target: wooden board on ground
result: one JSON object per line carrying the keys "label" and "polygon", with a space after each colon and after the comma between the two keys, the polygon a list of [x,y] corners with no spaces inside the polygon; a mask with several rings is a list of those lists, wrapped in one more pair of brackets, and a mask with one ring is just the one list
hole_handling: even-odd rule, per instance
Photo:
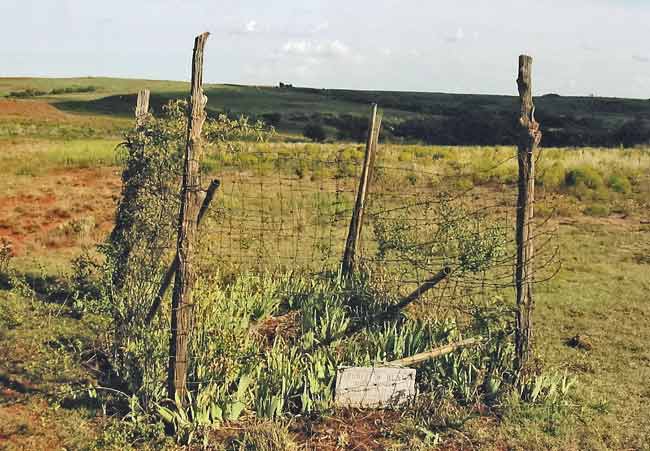
{"label": "wooden board on ground", "polygon": [[397,406],[412,400],[415,395],[415,383],[416,369],[396,367],[352,367],[338,369],[335,394],[335,402],[338,407],[372,408]]}

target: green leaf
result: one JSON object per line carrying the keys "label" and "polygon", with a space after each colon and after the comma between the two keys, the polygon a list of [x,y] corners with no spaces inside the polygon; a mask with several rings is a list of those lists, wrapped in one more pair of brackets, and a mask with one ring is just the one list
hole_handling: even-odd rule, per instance
{"label": "green leaf", "polygon": [[230,421],[236,421],[240,416],[245,407],[244,403],[240,401],[236,401],[230,405],[228,410],[229,410],[227,418]]}
{"label": "green leaf", "polygon": [[246,391],[250,385],[253,381],[253,377],[249,375],[245,375],[240,378],[238,385],[237,392],[236,396],[237,400],[241,400],[245,398]]}
{"label": "green leaf", "polygon": [[158,413],[161,417],[166,423],[173,424],[175,419],[175,413],[171,410],[168,408],[162,406],[158,406]]}
{"label": "green leaf", "polygon": [[223,420],[223,411],[221,407],[217,404],[216,403],[212,405],[211,410],[211,414],[213,422],[222,422]]}

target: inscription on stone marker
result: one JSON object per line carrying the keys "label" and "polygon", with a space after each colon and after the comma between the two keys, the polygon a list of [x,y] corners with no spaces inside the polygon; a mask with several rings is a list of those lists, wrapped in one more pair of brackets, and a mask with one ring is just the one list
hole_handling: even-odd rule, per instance
{"label": "inscription on stone marker", "polygon": [[337,376],[335,395],[335,405],[342,407],[355,407],[359,408],[396,406],[409,401],[415,396],[415,383],[416,369],[381,367],[376,368],[364,367],[351,367],[339,369]]}

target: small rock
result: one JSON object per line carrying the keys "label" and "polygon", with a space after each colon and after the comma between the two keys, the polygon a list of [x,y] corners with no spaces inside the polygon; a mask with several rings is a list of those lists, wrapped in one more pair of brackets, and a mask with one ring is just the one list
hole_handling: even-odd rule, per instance
{"label": "small rock", "polygon": [[571,338],[566,341],[566,344],[571,347],[588,351],[592,350],[593,346],[591,341],[588,336],[578,334]]}

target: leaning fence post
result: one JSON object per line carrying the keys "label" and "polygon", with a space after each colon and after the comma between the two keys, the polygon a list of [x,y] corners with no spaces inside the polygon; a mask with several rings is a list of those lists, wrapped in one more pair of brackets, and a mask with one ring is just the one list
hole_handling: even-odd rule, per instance
{"label": "leaning fence post", "polygon": [[192,294],[195,278],[193,259],[193,250],[200,206],[200,188],[201,129],[206,118],[205,107],[207,100],[202,90],[203,67],[203,52],[209,33],[204,33],[196,37],[193,51],[191,93],[188,115],[188,126],[183,175],[177,246],[178,267],[175,276],[175,281],[172,299],[172,313],[170,351],[168,374],[168,396],[172,399],[178,398],[181,402],[185,402],[187,392],[188,340],[193,318],[193,301]]}
{"label": "leaning fence post", "polygon": [[363,218],[368,189],[372,175],[381,124],[381,116],[378,112],[377,104],[373,104],[371,109],[364,161],[354,209],[352,215],[342,263],[342,274],[346,277],[350,277],[354,271],[357,245],[360,237],[363,223]]}
{"label": "leaning fence post", "polygon": [[521,105],[520,117],[519,121],[521,129],[518,145],[518,187],[516,233],[516,261],[515,278],[516,300],[516,365],[518,370],[522,370],[528,361],[531,353],[533,328],[532,315],[534,306],[533,293],[534,272],[533,221],[533,216],[536,151],[541,140],[541,134],[539,126],[534,117],[535,108],[533,103],[531,74],[532,66],[532,57],[522,54],[519,58],[519,66],[517,82]]}

